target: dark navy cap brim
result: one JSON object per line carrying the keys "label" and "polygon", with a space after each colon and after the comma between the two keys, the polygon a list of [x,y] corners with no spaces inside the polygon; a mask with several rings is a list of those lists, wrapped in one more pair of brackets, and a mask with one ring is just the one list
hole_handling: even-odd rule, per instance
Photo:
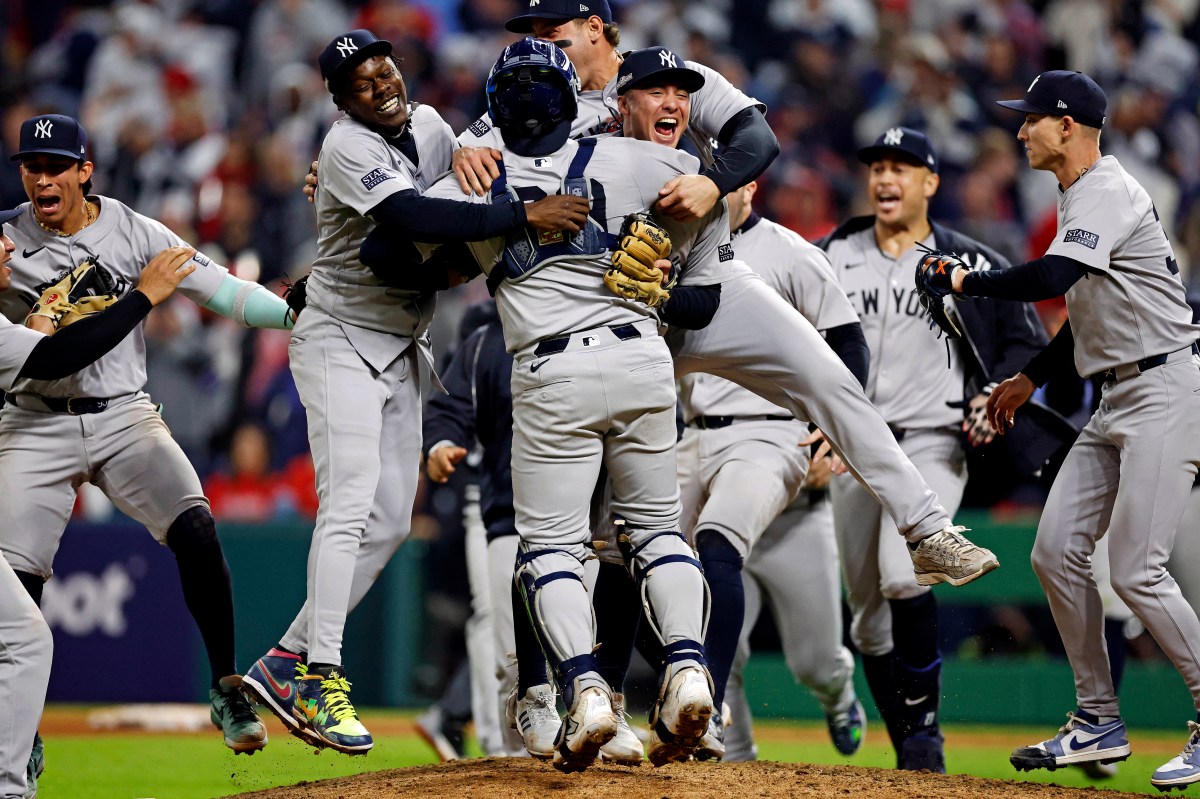
{"label": "dark navy cap brim", "polygon": [[904,148],[884,145],[875,145],[860,149],[857,154],[859,160],[864,164],[869,165],[881,159],[899,157],[903,160],[929,169],[936,172],[936,167],[931,165],[920,156]]}
{"label": "dark navy cap brim", "polygon": [[1051,110],[1040,108],[1023,99],[1013,100],[996,101],[997,105],[1013,110],[1025,113],[1050,114],[1055,114]]}
{"label": "dark navy cap brim", "polygon": [[0,211],[0,225],[6,224],[18,217],[23,213],[24,209],[23,207],[6,211]]}
{"label": "dark navy cap brim", "polygon": [[689,92],[693,92],[702,88],[705,83],[705,77],[700,72],[687,68],[668,68],[654,71],[624,85],[618,86],[617,93],[622,94],[631,89],[665,85],[670,84]]}
{"label": "dark navy cap brim", "polygon": [[387,40],[378,40],[362,47],[340,63],[327,80],[333,83],[345,75],[347,71],[355,67],[372,56],[381,55],[387,55],[393,53],[393,45]]}
{"label": "dark navy cap brim", "polygon": [[584,16],[550,12],[521,15],[505,22],[505,30],[515,33],[529,34],[533,32],[533,24],[535,20],[541,19],[565,21],[578,18],[583,19],[588,18]]}
{"label": "dark navy cap brim", "polygon": [[85,156],[72,151],[56,148],[34,148],[20,151],[10,156],[10,161],[17,162],[27,156],[36,155],[51,155],[64,157],[75,161],[82,162],[86,160]]}

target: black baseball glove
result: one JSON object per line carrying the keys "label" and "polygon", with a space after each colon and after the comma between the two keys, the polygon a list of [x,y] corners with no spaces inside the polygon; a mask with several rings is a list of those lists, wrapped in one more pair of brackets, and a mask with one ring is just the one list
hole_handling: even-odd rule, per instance
{"label": "black baseball glove", "polygon": [[293,322],[295,321],[306,306],[307,288],[307,281],[309,276],[305,275],[293,283],[283,281],[284,292],[283,297],[293,314]]}
{"label": "black baseball glove", "polygon": [[960,267],[969,271],[971,267],[956,254],[931,249],[919,244],[922,254],[917,264],[915,277],[916,287],[921,305],[929,316],[931,328],[935,325],[950,338],[961,338],[962,332],[951,315],[946,312],[943,301],[946,296],[954,295],[951,280],[954,269]]}

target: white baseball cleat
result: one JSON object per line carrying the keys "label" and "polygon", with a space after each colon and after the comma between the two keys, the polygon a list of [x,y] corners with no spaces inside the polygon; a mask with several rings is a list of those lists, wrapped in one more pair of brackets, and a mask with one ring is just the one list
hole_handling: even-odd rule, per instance
{"label": "white baseball cleat", "polygon": [[524,697],[516,698],[515,689],[510,698],[514,705],[513,717],[526,749],[532,757],[547,760],[554,756],[555,744],[561,725],[556,706],[556,692],[549,683],[530,687]]}
{"label": "white baseball cleat", "polygon": [[672,677],[651,718],[651,739],[647,753],[650,760],[656,767],[671,762],[680,762],[689,759],[698,747],[714,713],[714,707],[709,680],[705,671],[698,667],[688,667],[680,670]]}
{"label": "white baseball cleat", "polygon": [[618,728],[616,735],[600,748],[600,757],[603,762],[629,766],[640,766],[645,758],[645,752],[641,741],[629,725],[625,711],[624,696],[620,693],[613,693],[613,710],[617,718]]}
{"label": "white baseball cleat", "polygon": [[561,726],[552,762],[556,769],[566,772],[583,771],[594,762],[602,746],[607,743],[617,734],[618,722],[608,694],[599,688],[585,688],[576,696],[573,708],[568,713]]}

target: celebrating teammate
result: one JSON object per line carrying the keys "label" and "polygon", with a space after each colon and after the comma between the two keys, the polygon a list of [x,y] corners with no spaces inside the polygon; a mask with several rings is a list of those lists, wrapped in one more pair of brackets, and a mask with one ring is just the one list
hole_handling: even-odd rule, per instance
{"label": "celebrating teammate", "polygon": [[[849,220],[819,243],[828,251],[837,278],[854,303],[870,348],[871,369],[866,391],[902,448],[951,514],[956,511],[968,479],[961,432],[964,391],[972,407],[982,407],[988,381],[1012,376],[1045,342],[1043,329],[1030,307],[1015,303],[978,300],[954,306],[967,333],[946,355],[903,273],[917,243],[961,252],[980,269],[1004,269],[1009,265],[996,251],[929,220],[929,203],[939,187],[938,157],[927,136],[915,130],[899,127],[888,129],[857,155],[868,168],[867,192],[874,214]],[[898,769],[945,771],[943,741],[937,718],[940,695],[937,606],[931,590],[915,581],[908,554],[874,496],[855,481],[835,478],[832,483],[835,522],[852,619],[851,638],[862,656],[867,680],[896,752]]]}
{"label": "celebrating teammate", "polygon": [[[1040,384],[1072,362],[1082,376],[1103,375],[1101,404],[1071,449],[1053,485],[1039,523],[1031,560],[1046,594],[1075,678],[1077,707],[1054,738],[1013,751],[1011,761],[1017,769],[1050,768],[1087,761],[1118,762],[1131,754],[1104,646],[1102,603],[1088,562],[1099,537],[1109,538],[1112,587],[1149,631],[1183,677],[1200,710],[1200,622],[1165,567],[1200,459],[1200,372],[1196,341],[1199,331],[1185,298],[1174,254],[1150,197],[1112,156],[1102,156],[1099,144],[1107,103],[1102,89],[1080,72],[1052,71],[1039,74],[1022,98],[999,103],[1026,115],[1018,134],[1032,168],[1053,172],[1058,181],[1058,231],[1045,256],[1004,271],[975,271],[935,258],[923,259],[917,276],[937,289],[972,295],[1036,301],[1065,294],[1070,318],[1052,342],[1016,375],[998,385],[986,403],[992,428],[1003,433],[1014,424],[1014,414]],[[1188,740],[1183,752],[1153,772],[1151,784],[1162,790],[1200,782],[1200,723],[1188,720]]]}
{"label": "celebrating teammate", "polygon": [[550,197],[536,203],[474,207],[424,198],[418,193],[447,168],[456,143],[449,127],[431,107],[410,103],[389,43],[360,28],[333,39],[319,57],[321,73],[336,105],[346,113],[327,134],[320,154],[322,185],[317,194],[318,255],[307,283],[306,305],[290,347],[290,366],[306,410],[320,505],[308,562],[306,602],[278,644],[252,666],[243,683],[302,739],[350,754],[364,754],[374,743],[350,702],[341,651],[345,621],[408,534],[420,460],[421,418],[418,358],[433,366],[426,330],[434,313],[434,292],[396,289],[382,283],[358,258],[359,246],[377,224],[399,235],[420,233],[423,240],[487,238],[524,225],[550,230],[577,230],[587,211],[587,202],[577,197]]}
{"label": "celebrating teammate", "polygon": [[[144,341],[139,329],[86,369],[64,379],[28,378],[15,382],[0,432],[0,472],[5,500],[0,506],[0,548],[37,603],[74,503],[78,483],[93,482],[124,512],[140,522],[175,554],[187,606],[199,628],[206,647],[211,675],[211,718],[223,731],[226,745],[238,752],[253,752],[266,745],[266,730],[239,691],[234,655],[234,623],[230,577],[209,507],[196,473],[142,388],[146,378]],[[94,311],[127,292],[146,266],[163,249],[187,245],[163,225],[138,214],[112,198],[89,194],[93,165],[87,158],[87,136],[81,124],[69,117],[49,113],[23,122],[17,154],[29,211],[10,225],[10,234],[23,253],[12,272],[12,291],[0,296],[0,311],[11,321],[24,320],[32,305],[54,325],[62,319],[41,288],[82,273],[86,261],[99,294],[88,298],[87,310]],[[198,252],[193,255],[197,267],[179,289],[196,303],[250,326],[285,328],[292,324],[285,302],[261,286],[237,278]]]}
{"label": "celebrating teammate", "polygon": [[[10,721],[0,734],[0,797],[11,799],[36,795],[37,781],[44,766],[36,731],[41,716],[51,668],[53,638],[38,607],[4,555],[0,551],[0,647],[6,654],[0,672],[0,701],[7,710]],[[66,378],[109,352],[143,320],[151,308],[168,298],[183,279],[196,270],[195,251],[185,247],[172,247],[157,255],[141,273],[136,288],[102,313],[90,315],[50,336],[15,324],[5,317],[0,317],[0,389],[11,391],[19,379],[56,380]],[[24,208],[0,212],[0,295],[9,290],[11,279],[10,261],[17,245],[4,233],[4,227],[24,212]],[[0,426],[8,420],[0,416]]]}
{"label": "celebrating teammate", "polygon": [[[680,382],[686,428],[679,446],[680,481],[684,504],[684,529],[693,533],[713,598],[713,609],[705,644],[721,707],[724,693],[737,720],[725,733],[731,737],[733,760],[753,760],[750,712],[741,688],[740,669],[748,655],[747,637],[765,603],[772,607],[787,663],[797,681],[812,689],[823,709],[832,741],[842,754],[853,754],[861,745],[866,720],[853,685],[854,657],[842,643],[841,593],[830,502],[824,484],[808,489],[809,453],[796,445],[809,437],[808,426],[787,411],[724,379],[697,373]],[[814,326],[863,383],[866,379],[869,357],[856,314],[836,280],[825,253],[796,234],[754,212],[752,203],[758,184],[751,183],[728,195],[735,253]],[[718,724],[705,740],[722,759],[730,759]]]}

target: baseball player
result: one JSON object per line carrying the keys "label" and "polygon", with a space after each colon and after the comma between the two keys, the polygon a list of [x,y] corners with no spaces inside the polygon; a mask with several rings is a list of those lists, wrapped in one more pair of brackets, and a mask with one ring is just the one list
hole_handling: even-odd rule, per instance
{"label": "baseball player", "polygon": [[358,260],[359,246],[376,225],[433,241],[484,238],[517,228],[576,230],[588,211],[585,199],[553,196],[539,202],[474,207],[424,198],[418,193],[447,168],[456,143],[449,127],[431,107],[408,102],[405,85],[388,44],[361,28],[334,38],[318,58],[322,75],[343,117],[334,123],[320,150],[322,189],[317,192],[318,256],[307,282],[306,307],[290,344],[290,364],[307,416],[320,505],[307,570],[307,601],[281,640],[244,675],[245,688],[305,741],[353,755],[368,752],[374,741],[352,706],[340,652],[346,615],[360,601],[408,533],[420,459],[421,417],[418,358],[433,366],[426,332],[435,308],[433,291],[401,290],[384,284]]}
{"label": "baseball player", "polygon": [[[1030,307],[1016,303],[979,300],[956,307],[969,333],[956,348],[942,348],[907,278],[916,243],[963,252],[980,269],[1005,268],[1010,265],[992,249],[929,221],[929,203],[939,186],[938,156],[924,133],[895,126],[857,154],[868,167],[867,192],[874,214],[850,220],[818,243],[827,250],[839,283],[853,302],[869,345],[871,367],[866,392],[885,420],[897,442],[951,514],[959,507],[968,474],[962,436],[964,391],[974,407],[982,407],[984,386],[993,378],[1012,376],[1045,342],[1044,330]],[[896,752],[898,769],[944,771],[943,739],[937,722],[941,663],[937,645],[937,607],[929,587],[915,581],[909,555],[876,499],[860,483],[836,477],[832,482],[833,510],[852,620],[850,637],[863,656],[864,671]]]}
{"label": "baseball player", "polygon": [[[693,536],[714,601],[705,646],[716,689],[717,708],[729,696],[724,679],[749,656],[734,657],[762,607],[760,587],[774,609],[784,649],[796,680],[813,690],[822,706],[834,745],[844,754],[853,754],[861,744],[865,720],[853,686],[853,656],[842,644],[841,599],[830,504],[825,490],[799,493],[809,468],[808,452],[797,445],[810,437],[807,425],[785,410],[722,378],[697,373],[682,379],[680,392],[686,427],[677,451],[684,510],[683,530]],[[868,356],[856,313],[838,285],[825,253],[793,232],[755,213],[751,204],[758,185],[753,182],[728,195],[735,253],[822,333],[862,383],[866,381]],[[738,759],[750,759],[750,723],[738,676],[739,698],[729,703],[744,715],[738,735]],[[720,722],[705,739],[710,757],[726,756]],[[772,555],[760,556],[759,543],[766,543]]]}
{"label": "baseball player", "polygon": [[[700,152],[705,168],[698,174],[675,177],[661,189],[656,211],[679,221],[696,220],[708,214],[724,195],[758,177],[779,153],[779,144],[765,117],[766,106],[738,90],[717,72],[695,62],[686,62],[668,49],[655,49],[665,68],[686,67],[702,74],[705,85],[692,96],[692,125],[687,133]],[[579,111],[572,126],[572,137],[601,135],[621,130],[621,116],[617,99],[622,55],[618,50],[620,35],[607,0],[583,4],[569,0],[530,0],[526,13],[508,20],[506,29],[554,43],[568,54],[580,76]],[[484,193],[497,173],[494,148],[480,147],[488,133],[489,123],[481,118],[459,136],[463,146],[455,155],[454,166],[464,192]],[[671,138],[665,129],[654,142],[664,143]],[[714,159],[712,148],[714,139],[723,147]]]}
{"label": "baseball player", "polygon": [[[721,309],[704,330],[675,329],[669,338],[678,376],[703,370],[736,381],[768,400],[815,422],[829,437],[842,460],[876,494],[910,544],[922,581],[963,584],[998,566],[995,556],[964,538],[923,479],[886,432],[886,426],[848,372],[804,319],[744,268],[709,294],[710,308],[720,303]],[[756,177],[778,153],[778,144],[763,116],[764,107],[732,87],[726,80],[701,65],[683,61],[666,48],[646,48],[640,58],[659,58],[662,70],[684,67],[702,73],[705,86],[696,91],[695,139],[715,138],[724,144],[722,157],[699,176],[691,176],[663,188],[658,211],[683,218],[710,206],[706,182],[719,186],[713,200]],[[588,65],[585,87],[598,93],[587,97],[572,132],[590,125],[597,102],[607,109],[615,105],[626,135],[674,147],[691,123],[649,96],[639,123],[631,128],[619,96],[621,58],[615,49],[619,36],[604,2],[587,7],[588,18],[579,18],[582,6],[559,0],[536,0],[526,15],[510,20],[509,28],[521,32],[531,26],[540,38],[564,42],[571,55],[579,45],[581,62]],[[456,153],[455,168],[464,192],[483,192],[496,172],[494,147]],[[479,144],[488,133],[487,124],[475,123],[461,138],[473,135]],[[680,287],[698,287],[696,272],[680,274]],[[679,196],[699,187],[698,196],[685,200]],[[847,448],[855,454],[849,462],[844,455]]]}
{"label": "baseball player", "polygon": [[[590,500],[602,459],[613,483],[613,509],[623,523],[622,547],[667,654],[652,715],[651,760],[657,764],[689,758],[712,714],[711,688],[703,657],[704,583],[694,554],[678,531],[679,503],[674,470],[675,402],[669,355],[650,309],[642,303],[614,298],[601,284],[617,241],[611,233],[630,212],[648,208],[667,179],[698,167],[692,156],[625,139],[568,139],[575,112],[575,74],[563,52],[549,43],[527,38],[505,50],[488,80],[489,113],[498,125],[491,142],[505,152],[504,169],[490,187],[492,203],[554,191],[588,193],[597,203],[584,231],[566,241],[526,235],[473,250],[495,288],[508,351],[514,354],[512,475],[520,545],[516,577],[541,643],[558,679],[568,710],[559,738],[554,764],[565,771],[585,768],[618,730],[609,688],[596,670],[591,607],[582,583],[582,561],[588,557]],[[728,236],[723,206],[701,223],[671,224],[672,246],[698,270],[718,268],[719,249]],[[429,190],[438,197],[462,197],[457,181],[448,177]]]}
{"label": "baseball player", "polygon": [[[212,517],[197,475],[142,388],[145,380],[144,343],[139,329],[92,365],[63,380],[21,379],[13,385],[0,429],[0,546],[37,603],[74,502],[77,485],[88,481],[101,488],[120,510],[142,523],[175,554],[186,602],[205,642],[212,678],[210,692],[211,718],[223,731],[226,745],[238,752],[254,752],[266,745],[266,730],[238,690],[230,577]],[[70,117],[48,113],[22,123],[17,154],[28,210],[10,226],[10,235],[22,253],[13,268],[12,291],[0,296],[0,312],[11,321],[22,321],[35,303],[34,315],[53,313],[41,287],[60,281],[62,269],[74,275],[86,259],[98,263],[91,271],[106,293],[88,300],[94,306],[126,293],[152,258],[167,247],[187,245],[162,225],[138,214],[112,198],[89,194],[93,165],[87,158],[87,136],[82,126]],[[238,279],[198,252],[193,258],[199,267],[181,283],[181,291],[191,299],[244,325],[289,328],[293,319],[284,301],[261,286]]]}
{"label": "baseball player", "polygon": [[[1065,294],[1069,319],[1052,342],[1013,377],[1001,383],[988,398],[987,413],[993,428],[1002,433],[1013,425],[1014,413],[1049,376],[1072,360],[1080,376],[1103,375],[1101,404],[1071,449],[1054,482],[1041,517],[1031,559],[1045,592],[1075,677],[1077,708],[1055,737],[1014,751],[1010,760],[1017,769],[1050,768],[1087,761],[1121,761],[1131,752],[1112,682],[1103,633],[1103,608],[1088,560],[1099,537],[1108,537],[1112,587],[1149,631],[1183,677],[1200,709],[1200,622],[1165,567],[1200,459],[1200,363],[1196,343],[1200,327],[1192,323],[1174,254],[1149,195],[1111,156],[1102,156],[1099,145],[1107,104],[1103,91],[1086,74],[1052,70],[1037,76],[1022,98],[999,103],[1026,115],[1018,135],[1033,168],[1051,171],[1058,180],[1058,232],[1045,257],[1002,271],[973,271],[932,258],[921,262],[917,275],[935,287],[966,295],[1036,300]],[[1162,791],[1200,781],[1200,724],[1188,720],[1188,741],[1182,752],[1154,772],[1150,783]]]}
{"label": "baseball player", "polygon": [[[0,663],[0,696],[10,720],[0,735],[0,798],[19,799],[34,796],[44,760],[33,752],[51,668],[53,642],[51,633],[38,607],[5,557],[0,557],[0,648],[6,655]],[[48,335],[16,324],[0,316],[0,388],[10,391],[18,380],[31,378],[56,380],[68,377],[110,351],[144,319],[150,308],[166,299],[182,280],[198,268],[196,262],[187,263],[195,254],[190,248],[170,248],[151,261],[141,275],[136,289],[102,313],[91,315],[63,329],[60,335]],[[24,208],[0,212],[0,295],[9,290],[11,270],[8,265],[17,246],[4,232],[4,226],[23,214]]]}

